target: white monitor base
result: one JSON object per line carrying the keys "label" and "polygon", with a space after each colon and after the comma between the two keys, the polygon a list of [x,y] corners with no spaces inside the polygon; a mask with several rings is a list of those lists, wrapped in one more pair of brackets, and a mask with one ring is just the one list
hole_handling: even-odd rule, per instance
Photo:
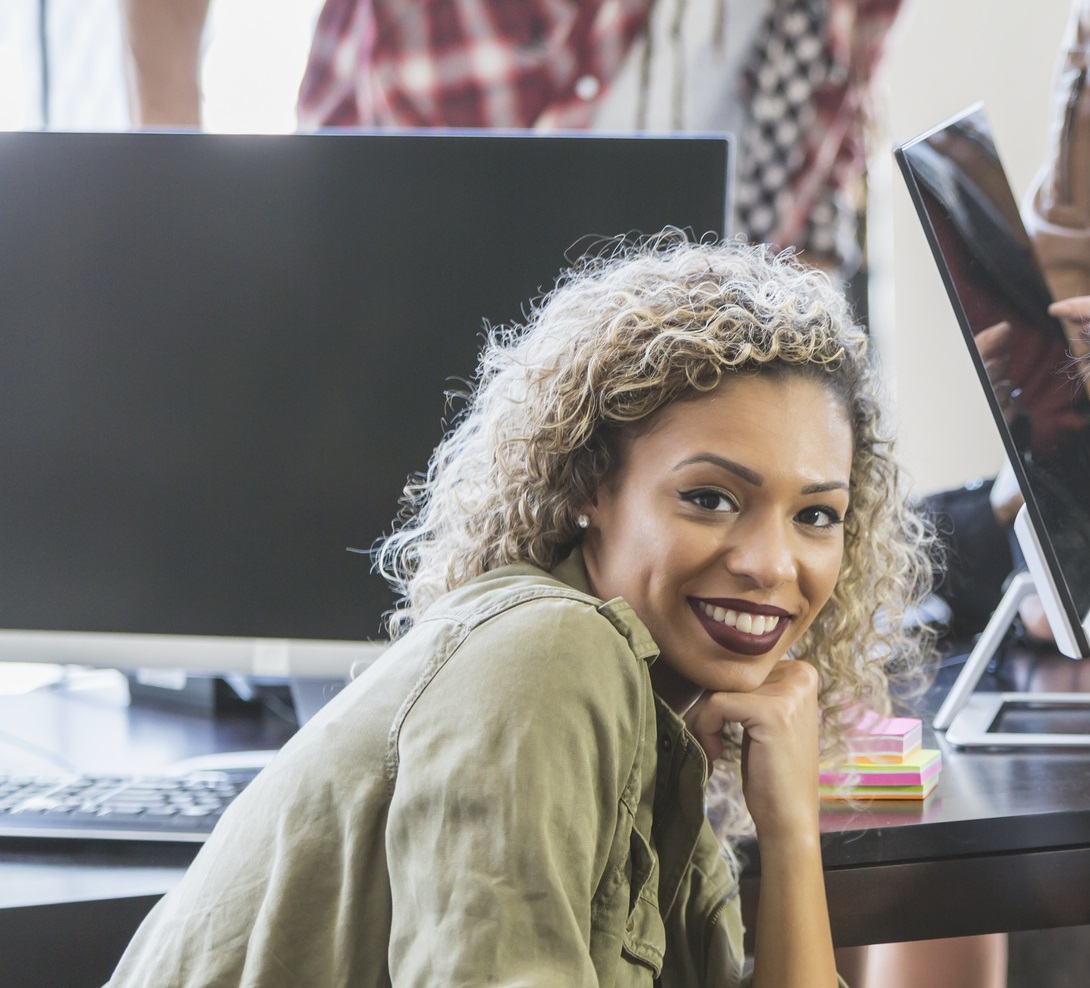
{"label": "white monitor base", "polygon": [[1079,706],[1090,710],[1090,693],[997,693],[975,693],[966,703],[946,732],[947,742],[959,747],[1073,747],[1090,748],[1090,733],[1040,733],[995,731],[990,729],[1007,705],[1022,708],[1028,705],[1037,708],[1064,708]]}
{"label": "white monitor base", "polygon": [[1059,733],[1051,734],[1010,733],[990,730],[1004,706],[1010,704],[1055,707],[1090,706],[1090,693],[973,693],[988,664],[999,649],[1023,599],[1036,590],[1029,572],[1021,572],[1014,577],[933,720],[933,729],[946,732],[947,741],[959,747],[1090,747],[1090,734]]}

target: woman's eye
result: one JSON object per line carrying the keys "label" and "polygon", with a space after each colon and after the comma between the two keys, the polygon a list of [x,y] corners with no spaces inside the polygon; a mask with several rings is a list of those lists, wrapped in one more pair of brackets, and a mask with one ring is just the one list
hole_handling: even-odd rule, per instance
{"label": "woman's eye", "polygon": [[722,491],[714,489],[697,489],[691,491],[681,492],[682,498],[706,510],[724,512],[734,511],[737,507],[734,501],[729,495]]}
{"label": "woman's eye", "polygon": [[804,509],[797,516],[800,522],[811,527],[820,528],[829,528],[840,524],[842,519],[839,513],[833,508],[826,506],[815,506]]}

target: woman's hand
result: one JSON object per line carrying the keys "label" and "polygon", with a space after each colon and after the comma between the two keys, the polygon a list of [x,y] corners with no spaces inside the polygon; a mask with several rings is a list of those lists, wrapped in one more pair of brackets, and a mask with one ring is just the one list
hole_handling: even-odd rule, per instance
{"label": "woman's hand", "polygon": [[818,797],[818,674],[809,663],[784,659],[776,664],[762,685],[750,693],[705,693],[685,715],[686,724],[707,753],[710,764],[723,753],[723,732],[729,723],[739,723],[744,730],[742,761],[743,789],[747,805],[760,837],[806,828],[816,834]]}
{"label": "woman's hand", "polygon": [[1090,296],[1076,296],[1051,303],[1048,310],[1049,314],[1060,320],[1071,346],[1072,355],[1081,358],[1086,357],[1090,350]]}
{"label": "woman's hand", "polygon": [[975,334],[973,338],[993,390],[1000,405],[1004,419],[1011,425],[1018,410],[1013,399],[1013,388],[1010,376],[1010,340],[1013,326],[1007,321],[1003,321],[986,328]]}
{"label": "woman's hand", "polygon": [[1084,389],[1090,396],[1090,373],[1086,361],[1090,354],[1090,296],[1075,296],[1052,303],[1049,307],[1049,314],[1059,319],[1064,327],[1064,331],[1071,345],[1071,352],[1074,357],[1079,358]]}
{"label": "woman's hand", "polygon": [[1049,313],[1057,318],[1074,321],[1080,323],[1084,334],[1090,321],[1090,296],[1077,296],[1054,302],[1049,307]]}
{"label": "woman's hand", "polygon": [[723,729],[732,722],[744,728],[742,755],[743,791],[756,828],[761,857],[761,880],[757,919],[753,985],[757,988],[825,988],[837,983],[822,868],[818,814],[818,762],[819,742],[818,673],[809,663],[781,659],[758,688],[749,693],[707,693],[684,714],[687,725],[712,760],[723,752]]}

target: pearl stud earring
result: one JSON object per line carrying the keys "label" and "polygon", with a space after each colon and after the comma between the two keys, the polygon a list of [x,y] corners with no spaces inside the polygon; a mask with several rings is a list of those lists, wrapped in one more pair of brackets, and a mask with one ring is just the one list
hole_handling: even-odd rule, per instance
{"label": "pearl stud earring", "polygon": [[577,526],[581,529],[587,529],[590,524],[590,519],[588,515],[584,513],[582,513],[577,516],[576,521]]}

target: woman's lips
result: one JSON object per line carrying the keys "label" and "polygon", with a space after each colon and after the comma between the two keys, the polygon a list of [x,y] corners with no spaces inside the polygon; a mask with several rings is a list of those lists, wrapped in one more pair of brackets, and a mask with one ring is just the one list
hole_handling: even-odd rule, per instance
{"label": "woman's lips", "polygon": [[[763,654],[774,648],[788,627],[791,615],[782,609],[765,605],[758,605],[739,600],[728,599],[700,600],[689,598],[689,604],[707,634],[720,646],[738,654],[754,656]],[[706,613],[701,604],[747,614],[771,616],[777,618],[775,626],[759,635],[740,630],[727,624]]]}

